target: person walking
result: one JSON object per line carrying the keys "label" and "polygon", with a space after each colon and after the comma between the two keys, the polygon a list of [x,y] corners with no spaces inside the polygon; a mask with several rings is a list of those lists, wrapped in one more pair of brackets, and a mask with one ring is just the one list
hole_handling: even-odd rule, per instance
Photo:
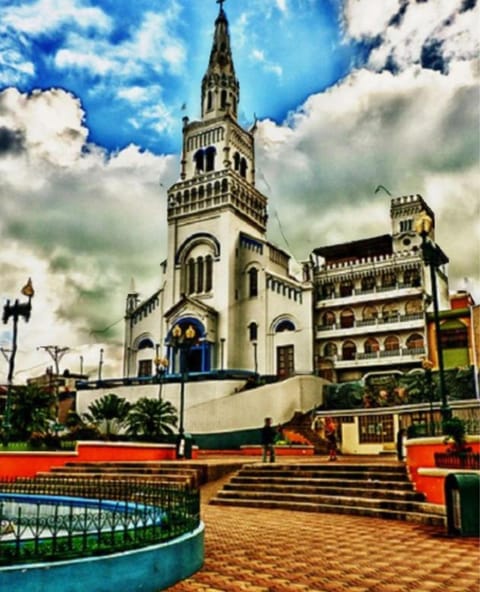
{"label": "person walking", "polygon": [[327,417],[325,421],[325,435],[327,442],[327,446],[329,454],[329,461],[337,461],[337,448],[336,429],[336,425],[332,417]]}
{"label": "person walking", "polygon": [[261,442],[263,450],[263,462],[267,462],[267,455],[269,458],[269,462],[275,462],[275,442],[277,434],[276,430],[272,426],[272,419],[269,417],[267,417],[261,430]]}

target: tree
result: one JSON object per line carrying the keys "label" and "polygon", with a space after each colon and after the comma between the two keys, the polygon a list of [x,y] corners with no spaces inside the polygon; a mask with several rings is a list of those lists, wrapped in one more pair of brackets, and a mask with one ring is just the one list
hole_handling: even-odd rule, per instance
{"label": "tree", "polygon": [[11,398],[11,405],[10,418],[11,424],[10,439],[14,441],[29,440],[33,433],[44,435],[49,433],[49,428],[55,420],[55,394],[41,388],[36,385],[28,385],[12,389],[10,394]]}
{"label": "tree", "polygon": [[112,434],[116,434],[125,425],[128,414],[131,408],[131,403],[113,393],[111,393],[98,399],[89,405],[88,410],[83,416],[87,421],[94,425],[109,439]]}
{"label": "tree", "polygon": [[127,418],[127,433],[134,436],[142,436],[144,439],[156,441],[160,439],[162,435],[169,435],[173,434],[178,422],[178,416],[176,408],[168,401],[149,398],[145,397],[138,400],[132,407]]}

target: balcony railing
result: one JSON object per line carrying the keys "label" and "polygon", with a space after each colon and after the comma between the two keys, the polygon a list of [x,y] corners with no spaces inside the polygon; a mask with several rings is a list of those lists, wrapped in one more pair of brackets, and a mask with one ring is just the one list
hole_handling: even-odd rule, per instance
{"label": "balcony railing", "polygon": [[344,326],[340,323],[335,323],[328,325],[317,325],[317,331],[329,331],[354,328],[358,328],[378,326],[383,326],[388,324],[401,323],[407,323],[418,320],[424,320],[424,313],[418,313],[403,315],[392,315],[388,316],[364,319],[357,319],[352,322],[350,322]]}
{"label": "balcony railing", "polygon": [[419,360],[420,355],[425,355],[426,351],[425,347],[418,347],[414,348],[408,348],[385,350],[381,350],[374,352],[362,352],[350,353],[345,356],[338,354],[327,357],[334,362],[334,365],[340,364],[344,367],[350,364],[353,366],[359,365],[359,363],[366,363],[370,365],[375,365],[375,363],[382,363],[382,361],[391,358],[395,358],[400,361],[409,362],[413,360]]}
{"label": "balcony railing", "polygon": [[350,291],[346,291],[342,293],[338,290],[333,290],[328,293],[322,294],[317,297],[317,302],[325,300],[345,298],[351,298],[356,296],[369,295],[377,293],[385,293],[385,292],[402,290],[416,288],[421,290],[421,286],[416,281],[411,283],[396,283],[392,285],[376,286],[369,288],[362,289],[360,288],[355,288]]}

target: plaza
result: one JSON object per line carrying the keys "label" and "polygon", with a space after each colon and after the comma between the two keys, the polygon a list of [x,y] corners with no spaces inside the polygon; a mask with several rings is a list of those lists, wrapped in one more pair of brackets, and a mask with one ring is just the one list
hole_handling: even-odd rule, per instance
{"label": "plaza", "polygon": [[448,537],[445,529],[400,521],[333,514],[216,506],[208,503],[228,477],[202,486],[202,519],[205,523],[205,563],[202,569],[188,579],[168,589],[172,592],[235,592],[239,591],[264,592],[477,592],[480,588],[480,548],[478,539],[469,537]]}

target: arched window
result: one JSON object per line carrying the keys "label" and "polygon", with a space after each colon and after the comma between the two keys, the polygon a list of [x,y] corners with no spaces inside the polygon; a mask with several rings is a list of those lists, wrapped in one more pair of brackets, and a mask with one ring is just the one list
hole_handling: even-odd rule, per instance
{"label": "arched window", "polygon": [[396,277],[394,272],[390,271],[391,272],[385,272],[382,276],[382,287],[385,288],[392,288],[396,286]]}
{"label": "arched window", "polygon": [[258,327],[257,323],[253,322],[251,322],[248,327],[249,331],[249,341],[253,341],[257,340],[258,336]]}
{"label": "arched window", "polygon": [[341,282],[340,287],[340,296],[343,297],[347,297],[352,295],[353,291],[353,282],[348,280],[349,281],[345,281]]}
{"label": "arched window", "polygon": [[420,286],[420,274],[418,269],[409,269],[404,272],[404,284],[408,286],[411,286],[416,287]]}
{"label": "arched window", "polygon": [[350,341],[347,341],[343,343],[342,348],[342,359],[345,360],[354,360],[356,356],[356,346],[354,342]]}
{"label": "arched window", "polygon": [[203,171],[204,169],[204,151],[201,149],[196,152],[194,156],[196,171]]}
{"label": "arched window", "polygon": [[332,342],[327,342],[329,343],[325,344],[324,351],[324,356],[327,357],[335,357],[337,354],[337,348],[336,344]]}
{"label": "arched window", "polygon": [[424,347],[424,340],[422,335],[420,334],[412,334],[407,338],[406,343],[406,348],[410,350],[423,349]]}
{"label": "arched window", "polygon": [[248,275],[249,287],[248,289],[249,297],[254,297],[258,296],[258,271],[256,268],[252,268],[248,271]]}
{"label": "arched window", "polygon": [[141,350],[150,348],[154,348],[154,344],[152,340],[149,338],[145,338],[141,340],[138,345],[138,350]]}
{"label": "arched window", "polygon": [[295,325],[289,320],[283,320],[275,327],[275,331],[276,333],[280,332],[289,331],[295,331]]}
{"label": "arched window", "polygon": [[213,259],[211,255],[207,255],[205,259],[205,291],[209,293],[212,289],[213,283]]}
{"label": "arched window", "polygon": [[191,258],[188,262],[188,293],[191,294],[195,292],[195,262],[193,258]]}
{"label": "arched window", "polygon": [[385,321],[394,321],[398,320],[399,314],[397,307],[397,304],[394,303],[390,303],[383,306],[382,311],[382,316]]}
{"label": "arched window", "polygon": [[222,90],[221,93],[221,109],[225,109],[226,108],[227,100],[227,92],[226,90]]}
{"label": "arched window", "polygon": [[247,162],[245,158],[242,158],[240,162],[240,175],[244,178],[246,177],[247,167]]}
{"label": "arched window", "polygon": [[405,311],[406,315],[410,315],[422,313],[423,305],[422,307],[422,302],[419,298],[418,300],[411,300],[406,303],[405,307]]}
{"label": "arched window", "polygon": [[369,338],[365,341],[364,346],[364,352],[367,353],[374,353],[379,351],[380,347],[379,348],[379,343],[376,339],[372,338]]}
{"label": "arched window", "polygon": [[366,276],[361,278],[361,288],[362,292],[373,292],[375,288],[375,277],[373,276]]}
{"label": "arched window", "polygon": [[331,311],[325,311],[325,312],[322,317],[323,326],[331,326],[335,325],[336,319],[335,314]]}
{"label": "arched window", "polygon": [[395,351],[400,349],[400,345],[399,340],[396,336],[389,336],[385,339],[384,344],[384,349],[387,351]]}
{"label": "arched window", "polygon": [[203,257],[198,257],[196,262],[197,266],[197,293],[202,293],[204,290],[204,262]]}
{"label": "arched window", "polygon": [[207,172],[212,171],[214,170],[215,164],[215,159],[216,151],[215,147],[208,147],[205,152],[206,160],[206,170]]}
{"label": "arched window", "polygon": [[376,319],[378,315],[378,312],[375,306],[371,305],[366,305],[363,310],[362,316],[364,320]]}
{"label": "arched window", "polygon": [[240,154],[237,152],[236,152],[233,157],[234,165],[234,170],[237,171],[239,170],[240,166]]}
{"label": "arched window", "polygon": [[207,100],[207,109],[210,110],[212,109],[212,102],[213,104],[212,95],[212,91],[208,91]]}
{"label": "arched window", "polygon": [[352,310],[350,309],[346,309],[341,312],[340,319],[340,325],[342,328],[346,328],[353,327],[354,325],[354,314]]}

